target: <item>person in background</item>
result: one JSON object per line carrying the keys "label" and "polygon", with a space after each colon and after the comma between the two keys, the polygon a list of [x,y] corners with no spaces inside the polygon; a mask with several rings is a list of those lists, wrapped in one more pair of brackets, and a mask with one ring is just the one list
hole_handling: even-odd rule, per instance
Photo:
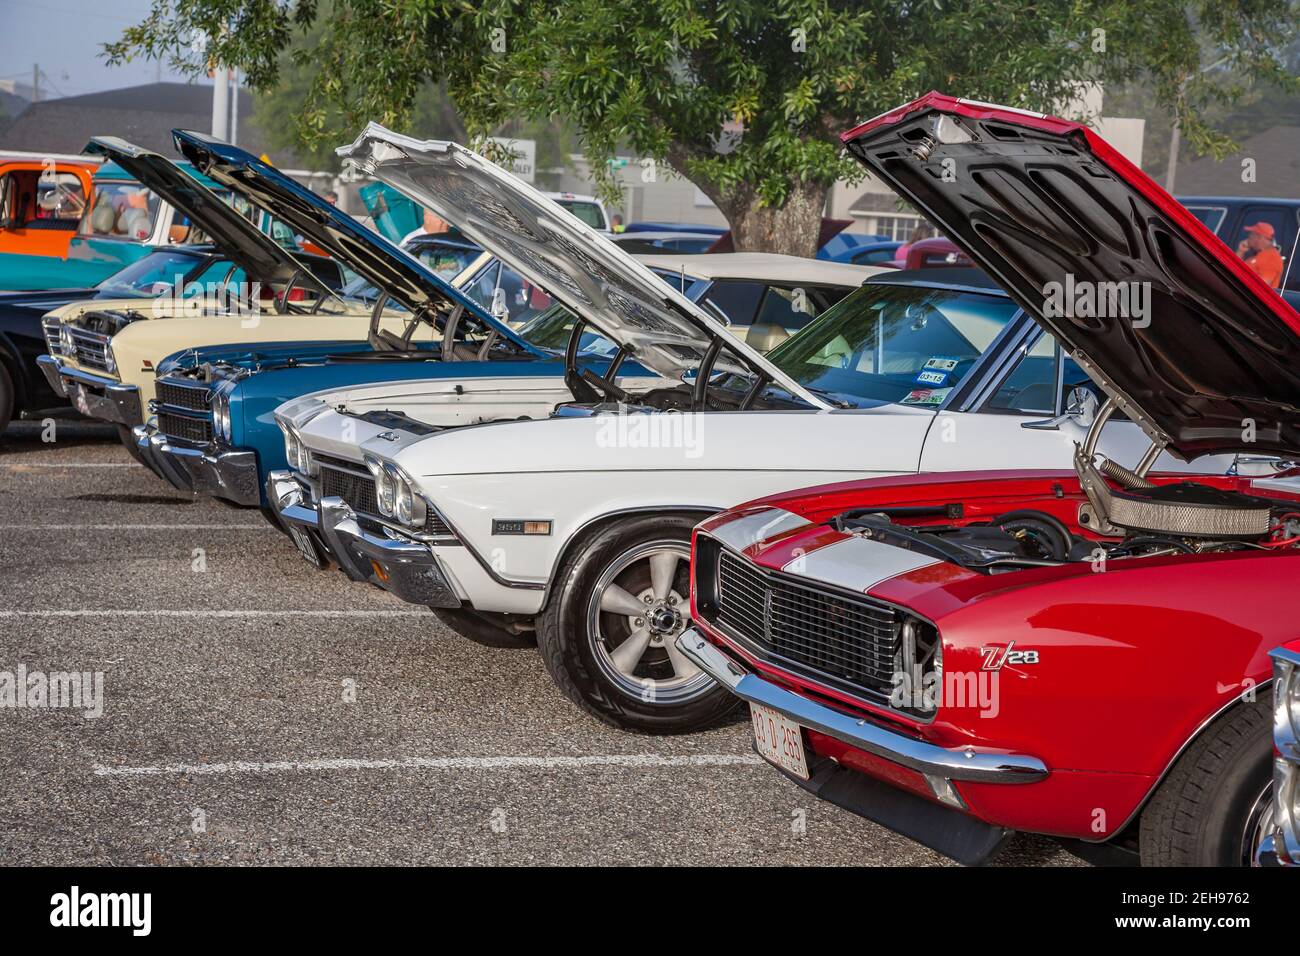
{"label": "person in background", "polygon": [[325,200],[331,205],[337,206],[338,204],[339,197],[337,192],[333,190],[327,190],[324,194]]}
{"label": "person in background", "polygon": [[1246,236],[1237,246],[1237,254],[1244,259],[1250,267],[1274,289],[1280,288],[1283,272],[1283,259],[1274,242],[1275,234],[1274,227],[1266,222],[1258,222],[1245,228]]}
{"label": "person in background", "polygon": [[615,233],[623,233],[626,228],[621,214],[616,213],[611,216],[611,231]]}
{"label": "person in background", "polygon": [[117,221],[116,232],[137,240],[148,239],[152,226],[150,214],[148,207],[148,193],[143,188],[126,192],[124,204]]}
{"label": "person in background", "polygon": [[424,235],[434,235],[449,232],[451,228],[449,223],[438,216],[432,210],[424,209],[422,225],[413,230],[403,237],[401,244],[404,245],[412,239]]}
{"label": "person in background", "polygon": [[909,251],[913,244],[930,237],[931,231],[928,225],[920,224],[914,228],[907,241],[898,248],[894,253],[894,258],[905,262]]}

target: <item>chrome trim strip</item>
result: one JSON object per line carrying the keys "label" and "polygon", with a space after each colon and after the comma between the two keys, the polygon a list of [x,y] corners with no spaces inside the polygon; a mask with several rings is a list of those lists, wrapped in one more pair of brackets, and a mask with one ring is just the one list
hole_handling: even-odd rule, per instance
{"label": "chrome trim strip", "polygon": [[959,750],[945,748],[898,733],[864,719],[858,719],[787,690],[754,674],[740,671],[734,663],[693,628],[688,628],[676,641],[678,649],[732,693],[746,701],[778,711],[804,727],[819,731],[844,743],[921,773],[959,780],[1008,784],[1032,783],[1047,778],[1049,771],[1040,759],[1025,755],[991,753],[970,748]]}
{"label": "chrome trim strip", "polygon": [[1036,340],[1035,332],[1042,331],[1027,315],[1023,309],[1019,309],[1011,317],[967,375],[953,390],[941,405],[938,411],[968,412],[980,405],[992,391],[991,382],[1001,377],[1026,339],[1032,337]]}

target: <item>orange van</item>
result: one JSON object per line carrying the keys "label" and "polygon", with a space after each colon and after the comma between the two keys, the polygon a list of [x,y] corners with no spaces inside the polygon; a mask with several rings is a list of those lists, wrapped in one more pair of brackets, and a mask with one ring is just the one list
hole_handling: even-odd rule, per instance
{"label": "orange van", "polygon": [[32,255],[66,257],[88,199],[92,194],[92,176],[102,161],[94,157],[77,155],[49,155],[40,153],[0,152],[0,253],[18,253]]}

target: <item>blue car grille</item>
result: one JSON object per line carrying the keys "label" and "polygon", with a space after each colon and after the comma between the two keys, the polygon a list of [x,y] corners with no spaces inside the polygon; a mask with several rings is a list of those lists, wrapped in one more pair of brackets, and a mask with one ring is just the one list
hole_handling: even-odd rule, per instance
{"label": "blue car grille", "polygon": [[191,384],[162,379],[154,384],[158,404],[198,411],[207,411],[210,388],[207,384],[199,383]]}
{"label": "blue car grille", "polygon": [[212,441],[212,424],[210,419],[193,418],[175,414],[160,409],[156,415],[157,427],[159,432],[172,439],[177,439],[198,444],[206,444]]}

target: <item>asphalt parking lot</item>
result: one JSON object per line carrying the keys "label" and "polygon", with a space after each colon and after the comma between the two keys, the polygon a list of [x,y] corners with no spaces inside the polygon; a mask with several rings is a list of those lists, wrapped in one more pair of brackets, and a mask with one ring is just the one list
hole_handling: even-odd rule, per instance
{"label": "asphalt parking lot", "polygon": [[[175,492],[131,460],[108,430],[61,424],[56,444],[43,444],[38,426],[19,423],[0,442],[0,670],[103,672],[103,715],[94,720],[69,710],[0,708],[0,864],[653,864],[928,865],[946,862],[936,854],[806,795],[756,761],[744,721],[694,737],[663,739],[622,733],[580,714],[551,684],[535,651],[486,649],[448,632],[426,611],[306,565],[259,514]],[[1020,838],[1003,855],[999,863],[1069,865],[1078,861],[1047,840]]]}

